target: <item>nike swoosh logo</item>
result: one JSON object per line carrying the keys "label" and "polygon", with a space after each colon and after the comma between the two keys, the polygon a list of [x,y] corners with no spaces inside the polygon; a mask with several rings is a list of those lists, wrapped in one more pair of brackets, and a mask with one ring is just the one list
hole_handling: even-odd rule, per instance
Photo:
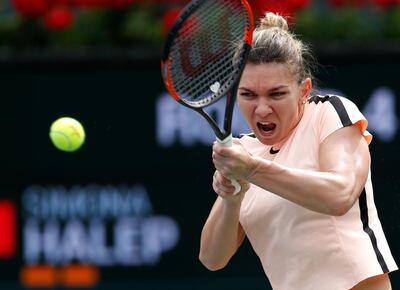
{"label": "nike swoosh logo", "polygon": [[281,150],[277,149],[279,150],[274,150],[271,146],[269,153],[272,154],[276,154]]}

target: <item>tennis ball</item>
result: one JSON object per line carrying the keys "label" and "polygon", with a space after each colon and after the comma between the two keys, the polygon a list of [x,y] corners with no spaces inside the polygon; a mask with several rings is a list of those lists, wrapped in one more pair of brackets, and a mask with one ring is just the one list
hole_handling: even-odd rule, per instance
{"label": "tennis ball", "polygon": [[49,135],[51,140],[56,148],[60,150],[68,152],[72,152],[78,150],[83,144],[85,140],[85,132],[83,127],[80,122],[72,118],[68,117],[62,117],[53,122],[51,126]]}

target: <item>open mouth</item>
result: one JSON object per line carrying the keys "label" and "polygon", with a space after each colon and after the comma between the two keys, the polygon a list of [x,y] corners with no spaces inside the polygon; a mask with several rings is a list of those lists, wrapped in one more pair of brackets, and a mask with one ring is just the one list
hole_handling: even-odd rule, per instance
{"label": "open mouth", "polygon": [[262,132],[266,133],[270,133],[276,128],[276,124],[274,123],[264,123],[258,122],[257,125],[258,129]]}

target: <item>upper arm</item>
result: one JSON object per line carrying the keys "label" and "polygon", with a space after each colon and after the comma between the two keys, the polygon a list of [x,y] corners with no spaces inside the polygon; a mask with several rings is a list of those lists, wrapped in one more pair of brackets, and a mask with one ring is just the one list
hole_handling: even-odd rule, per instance
{"label": "upper arm", "polygon": [[319,161],[320,171],[332,173],[336,175],[338,182],[343,183],[343,189],[349,200],[351,207],[363,189],[369,174],[370,157],[368,145],[365,139],[356,125],[352,125],[337,130],[325,138],[320,145],[319,154]]}

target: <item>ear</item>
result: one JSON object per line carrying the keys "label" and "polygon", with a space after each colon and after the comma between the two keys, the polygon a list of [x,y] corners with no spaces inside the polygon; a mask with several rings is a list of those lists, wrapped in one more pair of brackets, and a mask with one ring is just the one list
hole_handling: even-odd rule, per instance
{"label": "ear", "polygon": [[307,100],[311,93],[312,87],[312,81],[310,78],[306,78],[306,79],[302,81],[301,86],[301,95],[300,102],[304,104]]}

